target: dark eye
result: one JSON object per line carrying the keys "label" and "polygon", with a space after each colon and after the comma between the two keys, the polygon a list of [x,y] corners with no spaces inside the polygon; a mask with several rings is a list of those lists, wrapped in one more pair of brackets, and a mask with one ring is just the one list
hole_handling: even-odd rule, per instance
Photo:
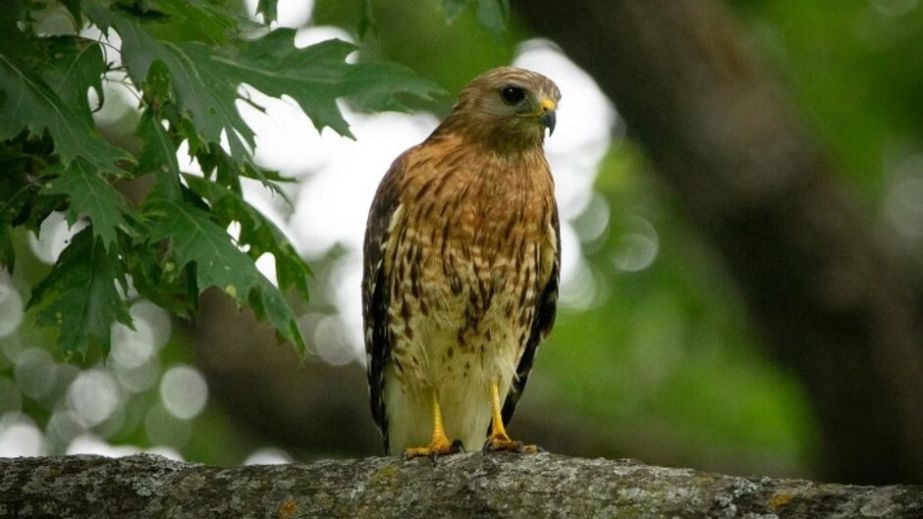
{"label": "dark eye", "polygon": [[518,103],[524,99],[525,95],[525,91],[523,88],[515,86],[505,86],[501,91],[501,95],[505,103],[509,105],[514,105]]}

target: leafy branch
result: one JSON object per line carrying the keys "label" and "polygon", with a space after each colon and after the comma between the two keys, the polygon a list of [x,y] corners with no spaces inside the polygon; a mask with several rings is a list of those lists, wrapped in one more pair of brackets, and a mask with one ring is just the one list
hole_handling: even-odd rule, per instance
{"label": "leafy branch", "polygon": [[[361,109],[373,111],[402,109],[401,94],[427,98],[439,90],[404,66],[383,62],[345,62],[356,47],[336,39],[297,49],[292,29],[272,29],[275,2],[262,0],[258,8],[266,23],[256,23],[217,0],[148,0],[144,1],[64,0],[60,3],[8,0],[0,8],[0,165],[0,264],[12,272],[17,256],[11,240],[18,227],[38,233],[40,223],[54,211],[64,211],[69,225],[83,224],[44,279],[34,287],[29,306],[37,324],[59,328],[58,346],[64,351],[85,353],[95,345],[108,352],[110,328],[116,322],[132,325],[125,295],[132,286],[139,294],[179,315],[192,315],[201,291],[214,286],[251,308],[284,338],[303,348],[304,342],[285,294],[290,291],[307,299],[309,268],[277,227],[243,199],[240,179],[255,178],[272,188],[283,178],[253,163],[254,135],[236,108],[238,99],[265,108],[241,95],[243,84],[270,96],[288,95],[298,103],[319,130],[327,126],[341,135],[352,135],[336,101],[343,99]],[[89,24],[117,42],[125,79],[139,95],[140,118],[135,133],[141,146],[133,152],[106,141],[95,124],[89,91],[103,103],[103,80],[116,69],[107,60],[113,45],[80,36]],[[37,22],[45,8],[66,9],[73,23],[70,34],[45,35],[37,31]],[[116,189],[115,180],[150,179],[153,186],[138,204],[131,203]],[[176,151],[184,141],[205,175],[190,175],[180,169]],[[256,269],[254,261],[267,253],[275,258],[278,288]],[[226,232],[232,222],[241,226],[238,239]]]}

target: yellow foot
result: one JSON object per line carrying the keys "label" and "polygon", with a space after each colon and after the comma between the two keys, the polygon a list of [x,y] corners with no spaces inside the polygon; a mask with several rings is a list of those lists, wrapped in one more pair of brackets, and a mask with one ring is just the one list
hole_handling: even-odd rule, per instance
{"label": "yellow foot", "polygon": [[464,451],[462,443],[457,440],[454,442],[449,442],[447,438],[441,437],[433,440],[430,445],[423,447],[413,447],[405,449],[403,454],[406,459],[410,459],[418,457],[427,457],[436,458],[441,456],[459,453]]}
{"label": "yellow foot", "polygon": [[532,444],[525,444],[520,441],[511,440],[507,435],[500,436],[498,435],[490,437],[484,447],[485,452],[498,452],[503,451],[514,452],[522,454],[533,454],[539,452],[540,448],[536,445]]}

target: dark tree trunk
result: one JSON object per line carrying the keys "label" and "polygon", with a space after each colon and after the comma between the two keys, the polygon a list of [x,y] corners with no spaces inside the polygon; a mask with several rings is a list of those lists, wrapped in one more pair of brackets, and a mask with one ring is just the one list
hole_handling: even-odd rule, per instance
{"label": "dark tree trunk", "polygon": [[275,518],[390,518],[445,517],[450,518],[627,517],[703,517],[740,518],[765,517],[817,519],[844,517],[920,518],[923,514],[923,487],[904,486],[868,487],[821,484],[800,480],[745,478],[643,465],[630,460],[591,460],[546,454],[526,456],[466,454],[433,460],[425,459],[372,458],[299,464],[224,468],[175,462],[149,455],[116,459],[88,456],[0,459],[0,517],[33,518],[71,517],[144,519],[258,517]]}
{"label": "dark tree trunk", "polygon": [[828,161],[795,115],[791,104],[745,44],[741,29],[720,4],[709,0],[514,1],[514,11],[537,31],[556,41],[575,62],[588,71],[616,104],[634,136],[643,144],[663,178],[676,192],[685,211],[721,255],[744,295],[775,356],[798,373],[810,392],[823,433],[822,470],[826,477],[853,482],[923,481],[923,308],[919,275],[885,245],[861,207],[839,183]]}

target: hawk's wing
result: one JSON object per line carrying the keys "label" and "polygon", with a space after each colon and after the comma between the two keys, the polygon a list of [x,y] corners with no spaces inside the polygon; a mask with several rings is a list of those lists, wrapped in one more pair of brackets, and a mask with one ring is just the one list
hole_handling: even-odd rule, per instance
{"label": "hawk's wing", "polygon": [[512,416],[518,401],[524,389],[533,364],[538,345],[549,335],[554,323],[558,298],[561,252],[559,219],[556,205],[554,206],[552,216],[552,226],[554,230],[556,243],[555,255],[550,275],[542,290],[536,302],[535,312],[531,324],[531,329],[511,387],[502,409],[502,417],[504,424],[508,424]]}
{"label": "hawk's wing", "polygon": [[369,214],[364,243],[364,263],[362,289],[364,332],[367,360],[367,371],[371,409],[374,420],[381,431],[386,452],[388,452],[388,432],[385,405],[383,398],[384,388],[384,370],[391,357],[392,339],[388,321],[388,308],[390,288],[390,274],[384,267],[392,217],[399,205],[398,178],[401,174],[404,163],[404,154],[395,160],[379,186],[372,203]]}

